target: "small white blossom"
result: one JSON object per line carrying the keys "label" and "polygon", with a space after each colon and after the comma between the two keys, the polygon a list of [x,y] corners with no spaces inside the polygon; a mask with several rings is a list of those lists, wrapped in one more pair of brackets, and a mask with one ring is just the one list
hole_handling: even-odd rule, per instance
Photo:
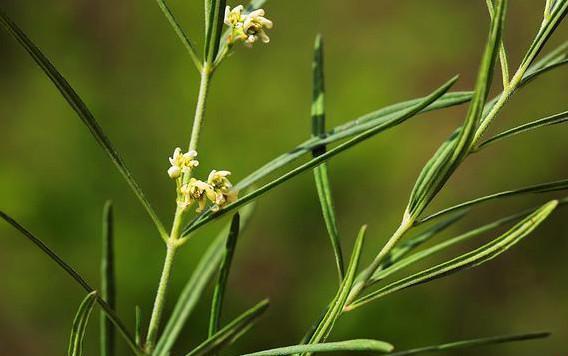
{"label": "small white blossom", "polygon": [[244,7],[240,5],[232,9],[228,5],[226,8],[224,22],[233,29],[228,39],[229,45],[239,40],[244,42],[246,46],[251,47],[259,39],[264,43],[268,43],[270,39],[264,30],[273,28],[273,22],[265,18],[265,13],[263,9],[257,9],[248,14],[243,14]]}
{"label": "small white blossom", "polygon": [[182,151],[179,147],[174,150],[173,155],[169,159],[171,166],[168,170],[168,174],[172,179],[176,179],[181,177],[182,173],[187,173],[200,164],[195,158],[197,157],[197,153],[194,149],[182,154]]}
{"label": "small white blossom", "polygon": [[214,190],[209,184],[191,177],[189,183],[185,184],[180,187],[180,192],[183,200],[177,202],[185,207],[190,205],[194,202],[198,202],[198,207],[195,211],[200,212],[205,209],[208,200],[213,201],[216,196]]}
{"label": "small white blossom", "polygon": [[213,211],[217,211],[222,208],[226,205],[231,203],[237,200],[238,196],[238,192],[234,190],[232,184],[227,177],[231,175],[231,172],[227,171],[220,171],[212,170],[208,177],[208,183],[212,188],[215,194],[215,199],[211,201],[215,204],[212,209]]}
{"label": "small white blossom", "polygon": [[167,172],[170,177],[170,178],[175,179],[179,178],[181,175],[181,169],[177,166],[171,166],[168,170]]}

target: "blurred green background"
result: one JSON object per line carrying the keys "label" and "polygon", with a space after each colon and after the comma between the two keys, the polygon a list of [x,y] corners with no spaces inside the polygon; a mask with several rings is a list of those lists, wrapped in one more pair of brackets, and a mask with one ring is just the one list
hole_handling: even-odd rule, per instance
{"label": "blurred green background", "polygon": [[[311,62],[313,37],[321,30],[325,38],[328,123],[329,128],[391,103],[424,95],[457,73],[462,75],[455,89],[471,90],[489,24],[484,1],[426,0],[389,1],[385,0],[319,1],[272,0],[265,8],[275,24],[270,45],[240,50],[223,65],[214,78],[200,149],[200,176],[214,168],[231,169],[236,180],[305,139],[310,131]],[[11,38],[0,32],[0,206],[41,238],[96,285],[98,281],[102,205],[111,198],[116,207],[119,298],[119,314],[132,328],[135,304],[141,306],[147,323],[165,251],[146,214],[105,155],[41,71]],[[55,0],[3,0],[1,5],[53,61],[80,93],[125,159],[165,222],[173,214],[174,189],[165,172],[174,146],[186,146],[199,78],[187,55],[153,1]],[[565,279],[568,250],[567,210],[559,210],[539,230],[509,253],[477,269],[398,293],[341,318],[333,334],[333,340],[367,337],[388,340],[401,349],[464,338],[538,330],[552,330],[552,339],[457,353],[463,355],[561,355],[568,351],[568,286]],[[225,322],[266,296],[273,303],[263,321],[228,351],[227,355],[297,342],[336,289],[336,273],[311,174],[306,173],[262,198],[252,221],[238,247],[227,293]],[[360,224],[370,224],[364,259],[367,264],[397,224],[419,170],[441,142],[462,121],[466,106],[422,115],[331,160],[330,169],[344,248],[348,254]],[[64,352],[74,313],[84,293],[48,259],[5,223],[0,225],[0,355],[60,355]],[[568,175],[566,125],[531,133],[500,143],[468,160],[437,199],[432,210],[470,198],[510,188],[559,179]],[[559,68],[518,93],[492,128],[493,132],[566,109],[568,71]],[[540,23],[544,1],[511,1],[505,38],[513,66],[520,61]],[[167,305],[168,313],[202,251],[222,224],[216,223],[179,252]],[[543,194],[482,205],[441,238],[547,200]],[[206,337],[210,290],[181,336],[175,354],[180,354]],[[172,8],[195,42],[201,37],[202,1],[170,0]],[[87,355],[97,354],[98,319],[93,318],[87,335]],[[568,26],[562,25],[549,43],[548,50],[567,39]],[[422,266],[431,265],[445,256],[438,256]],[[121,354],[129,353],[120,340]],[[498,75],[493,89],[500,89]]]}

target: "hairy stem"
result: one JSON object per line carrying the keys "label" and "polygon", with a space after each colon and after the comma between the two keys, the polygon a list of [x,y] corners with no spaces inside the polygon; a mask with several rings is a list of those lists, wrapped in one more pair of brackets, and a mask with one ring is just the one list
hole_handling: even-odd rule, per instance
{"label": "hairy stem", "polygon": [[176,245],[169,240],[162,272],[157,291],[148,331],[145,348],[148,353],[152,352],[156,342],[165,299],[172,266],[174,261]]}
{"label": "hairy stem", "polygon": [[209,85],[212,73],[212,66],[209,62],[205,62],[201,70],[201,79],[193,125],[189,146],[189,150],[197,150],[198,143],[206,106],[206,101],[208,93]]}
{"label": "hairy stem", "polygon": [[370,265],[363,271],[354,284],[348,296],[346,305],[349,305],[361,292],[368,284],[369,281],[372,276],[397,243],[413,225],[413,221],[406,213],[403,220],[398,228],[376,256]]}
{"label": "hairy stem", "polygon": [[157,339],[163,308],[165,302],[168,285],[176,251],[180,245],[179,242],[180,235],[183,224],[185,212],[187,211],[187,207],[178,206],[175,213],[171,232],[166,244],[167,246],[165,259],[162,272],[158,286],[148,330],[145,348],[146,352],[151,353],[155,346]]}
{"label": "hairy stem", "polygon": [[[176,250],[180,245],[179,240],[186,208],[178,206],[175,213],[170,235],[166,241],[167,249],[162,272],[158,286],[148,330],[147,339],[145,348],[148,353],[152,352],[158,337],[158,333],[172,267]],[[189,150],[197,150],[200,132],[203,122],[210,79],[212,74],[212,65],[206,61],[201,68],[201,78],[196,108],[191,136],[189,146]],[[189,180],[189,176],[183,178]]]}

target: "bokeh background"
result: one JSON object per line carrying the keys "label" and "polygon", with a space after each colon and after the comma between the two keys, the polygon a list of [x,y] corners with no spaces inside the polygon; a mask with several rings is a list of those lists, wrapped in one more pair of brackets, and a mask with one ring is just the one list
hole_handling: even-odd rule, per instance
{"label": "bokeh background", "polygon": [[[265,8],[275,24],[270,45],[238,50],[219,70],[213,83],[200,149],[200,175],[214,168],[230,169],[236,180],[308,137],[310,128],[311,64],[313,38],[318,31],[325,37],[328,123],[329,128],[391,103],[424,95],[457,73],[462,75],[455,89],[471,90],[489,24],[484,1],[426,0],[387,1],[383,0],[324,1],[272,0]],[[108,159],[45,76],[13,40],[2,32],[0,36],[0,207],[28,227],[96,285],[99,279],[101,210],[106,198],[115,201],[120,315],[132,327],[135,305],[141,305],[147,323],[165,251],[149,219]],[[197,72],[153,1],[56,0],[1,0],[1,5],[62,71],[86,101],[131,168],[164,221],[173,213],[174,190],[165,172],[173,147],[186,145],[198,84]],[[565,209],[557,211],[535,234],[501,257],[474,270],[395,294],[341,318],[333,334],[333,340],[361,337],[386,339],[401,349],[464,338],[549,329],[554,335],[547,340],[455,353],[462,355],[564,355],[568,350],[568,286],[566,282],[566,260],[568,256],[568,228]],[[238,246],[227,294],[225,322],[266,296],[273,304],[261,323],[227,351],[229,355],[297,342],[336,289],[336,272],[310,172],[262,197],[253,220]],[[426,160],[463,118],[466,106],[420,116],[331,160],[330,169],[344,248],[348,254],[360,224],[369,223],[369,237],[363,258],[367,264],[398,223],[414,181]],[[65,350],[72,319],[84,293],[47,258],[6,224],[0,224],[0,355],[61,355]],[[432,210],[496,191],[563,178],[568,174],[566,125],[526,134],[494,146],[466,161],[433,205]],[[492,128],[494,132],[566,109],[568,71],[562,68],[546,75],[517,94]],[[544,1],[511,1],[505,38],[513,66],[519,63],[540,22]],[[559,193],[524,197],[480,206],[440,239],[563,194]],[[199,256],[222,223],[205,230],[179,253],[167,302],[166,318]],[[176,354],[181,354],[206,337],[210,289],[177,344]],[[194,40],[201,38],[202,1],[171,0],[171,7]],[[93,318],[88,332],[87,355],[97,354],[98,319]],[[481,243],[482,239],[427,261],[422,268]],[[549,43],[548,50],[567,39],[568,28],[564,23]],[[121,354],[129,353],[120,340]]]}

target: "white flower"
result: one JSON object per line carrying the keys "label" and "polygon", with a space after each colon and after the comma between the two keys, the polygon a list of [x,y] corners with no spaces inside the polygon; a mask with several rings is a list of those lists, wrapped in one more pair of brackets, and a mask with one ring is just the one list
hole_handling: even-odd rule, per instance
{"label": "white flower", "polygon": [[198,202],[198,207],[195,211],[200,212],[205,209],[208,199],[213,202],[216,197],[215,193],[212,187],[209,184],[191,177],[189,183],[185,184],[180,187],[180,192],[183,200],[177,202],[185,207],[190,205],[194,202]]}
{"label": "white flower", "polygon": [[239,5],[237,6],[231,10],[230,6],[226,6],[225,11],[224,23],[229,26],[236,26],[244,21],[244,18],[242,14],[244,7],[243,5]]}
{"label": "white flower", "polygon": [[167,172],[170,177],[170,178],[175,179],[179,178],[181,175],[181,169],[177,166],[171,166],[168,170]]}
{"label": "white flower", "polygon": [[211,200],[215,205],[212,209],[213,211],[217,211],[227,205],[237,200],[238,196],[238,192],[234,190],[232,184],[227,177],[231,175],[231,172],[222,170],[220,171],[212,170],[208,177],[208,183],[212,188],[215,194],[215,198]]}
{"label": "white flower", "polygon": [[182,151],[178,146],[174,151],[173,155],[169,159],[171,166],[168,170],[168,174],[172,179],[176,179],[181,177],[182,173],[187,173],[200,164],[195,158],[197,157],[197,153],[194,149],[182,154]]}
{"label": "white flower", "polygon": [[244,7],[240,5],[232,9],[228,6],[226,6],[224,23],[233,28],[232,31],[228,39],[229,45],[239,40],[244,42],[246,46],[251,47],[258,39],[267,44],[270,40],[264,29],[271,29],[273,26],[273,22],[265,18],[265,13],[263,9],[257,9],[248,14],[243,14]]}

